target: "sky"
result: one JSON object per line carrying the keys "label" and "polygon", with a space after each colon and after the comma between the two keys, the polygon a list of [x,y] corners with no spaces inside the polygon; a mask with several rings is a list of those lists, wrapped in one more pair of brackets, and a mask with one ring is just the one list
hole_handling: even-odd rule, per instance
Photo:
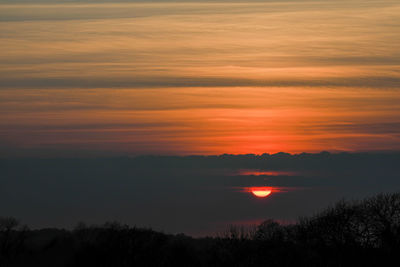
{"label": "sky", "polygon": [[[400,1],[370,0],[326,1],[322,0],[254,1],[132,1],[0,0],[0,216],[13,216],[33,227],[72,227],[80,220],[90,223],[102,223],[107,220],[116,220],[133,225],[150,227],[170,233],[182,232],[196,236],[214,234],[232,223],[249,225],[270,218],[289,224],[301,216],[311,215],[341,198],[356,199],[382,192],[400,191]],[[272,190],[267,198],[258,198],[251,193],[253,187],[266,187]]]}
{"label": "sky", "polygon": [[0,109],[0,138],[1,156],[136,155],[150,154],[171,155],[202,155],[288,152],[292,153],[328,151],[383,151],[400,149],[400,31],[400,4],[396,1],[299,1],[235,2],[141,2],[129,1],[120,3],[84,1],[2,1],[0,8]]}

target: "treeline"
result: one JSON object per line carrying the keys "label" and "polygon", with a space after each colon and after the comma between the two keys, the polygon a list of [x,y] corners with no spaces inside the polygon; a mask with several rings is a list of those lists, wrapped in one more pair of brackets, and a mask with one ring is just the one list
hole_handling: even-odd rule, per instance
{"label": "treeline", "polygon": [[131,227],[117,223],[109,223],[99,226],[88,226],[80,222],[72,231],[53,229],[30,230],[25,226],[21,226],[14,218],[0,218],[0,266],[387,266],[400,263],[400,193],[394,194],[382,194],[360,201],[341,201],[313,216],[301,218],[294,224],[283,225],[273,220],[268,220],[255,227],[231,226],[215,237],[193,238],[182,234],[170,235],[147,229]]}

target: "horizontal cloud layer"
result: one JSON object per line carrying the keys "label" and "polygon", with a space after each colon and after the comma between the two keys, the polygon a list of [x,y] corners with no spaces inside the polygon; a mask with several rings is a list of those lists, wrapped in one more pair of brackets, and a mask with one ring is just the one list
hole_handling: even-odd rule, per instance
{"label": "horizontal cloud layer", "polygon": [[201,2],[179,3],[141,3],[43,2],[31,1],[27,4],[2,4],[0,11],[0,112],[0,143],[3,156],[93,154],[133,155],[144,154],[200,154],[322,151],[393,150],[400,149],[399,123],[400,79],[400,33],[400,6],[398,1],[272,1],[249,3],[217,3]]}
{"label": "horizontal cloud layer", "polygon": [[[149,226],[169,232],[184,232],[196,235],[211,234],[225,228],[227,224],[240,221],[255,221],[271,218],[287,221],[291,221],[302,215],[310,215],[329,204],[342,198],[360,198],[380,192],[391,192],[400,190],[400,153],[382,153],[332,154],[326,153],[289,155],[285,153],[257,155],[232,155],[177,157],[142,156],[134,158],[122,157],[116,158],[0,159],[0,209],[3,215],[15,216],[34,227],[72,227],[77,221],[82,220],[91,223],[101,223],[107,220],[118,220],[132,225]],[[285,188],[279,192],[275,191],[266,199],[257,199],[242,188],[265,186]],[[256,175],[246,174],[242,170],[258,172],[276,172],[272,175]]]}

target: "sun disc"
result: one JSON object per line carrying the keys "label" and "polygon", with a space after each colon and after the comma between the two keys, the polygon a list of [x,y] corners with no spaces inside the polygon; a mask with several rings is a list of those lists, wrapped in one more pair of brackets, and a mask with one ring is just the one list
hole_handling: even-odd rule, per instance
{"label": "sun disc", "polygon": [[254,196],[262,198],[266,197],[272,193],[272,190],[268,189],[253,189],[255,190],[251,190],[251,192]]}

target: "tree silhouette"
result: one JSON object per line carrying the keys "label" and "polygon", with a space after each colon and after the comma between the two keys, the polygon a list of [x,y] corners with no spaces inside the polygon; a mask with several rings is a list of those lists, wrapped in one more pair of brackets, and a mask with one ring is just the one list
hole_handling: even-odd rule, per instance
{"label": "tree silhouette", "polygon": [[0,218],[0,266],[75,266],[210,266],[385,266],[400,259],[400,193],[394,194],[382,194],[360,201],[341,201],[309,217],[303,217],[293,224],[285,225],[271,219],[267,220],[256,226],[229,225],[226,231],[217,237],[193,238],[182,234],[174,235],[166,234],[147,229],[132,227],[115,222],[89,226],[80,222],[73,231],[52,229],[30,230],[20,226],[19,222],[12,218]]}
{"label": "tree silhouette", "polygon": [[22,252],[23,248],[23,244],[26,237],[26,233],[28,230],[26,226],[20,226],[19,221],[14,218],[10,217],[0,217],[0,266],[4,265],[18,256],[18,254]]}

